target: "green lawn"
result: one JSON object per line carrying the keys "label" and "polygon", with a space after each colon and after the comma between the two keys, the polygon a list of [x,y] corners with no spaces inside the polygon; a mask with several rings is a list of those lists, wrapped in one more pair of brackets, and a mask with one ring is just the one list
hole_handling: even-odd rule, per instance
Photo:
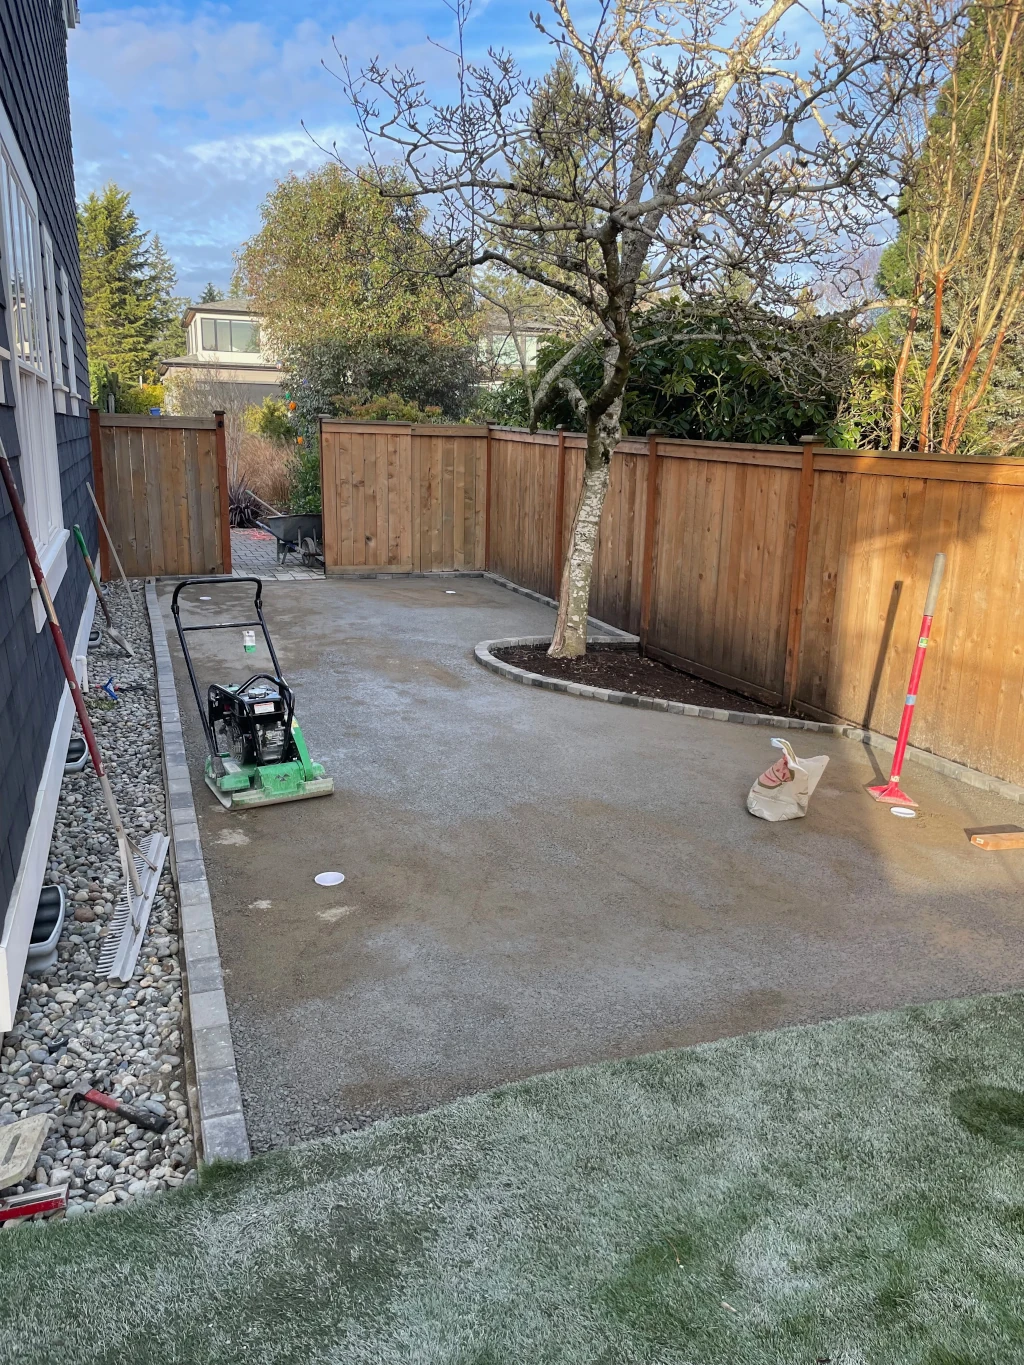
{"label": "green lawn", "polygon": [[1012,1365],[1024,1356],[1024,996],[1016,995],[955,1002],[735,1040],[541,1077],[358,1134],[208,1173],[200,1187],[94,1218],[0,1233],[0,1362],[122,1365],[242,1362],[443,1365],[805,1365],[826,1357],[835,1365]]}

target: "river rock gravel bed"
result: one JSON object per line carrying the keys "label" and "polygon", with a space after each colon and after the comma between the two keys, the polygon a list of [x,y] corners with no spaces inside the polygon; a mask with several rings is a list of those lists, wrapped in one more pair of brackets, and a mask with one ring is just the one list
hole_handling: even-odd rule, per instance
{"label": "river rock gravel bed", "polygon": [[[195,1178],[193,1142],[183,1066],[182,983],[179,966],[177,899],[167,860],[133,981],[108,981],[95,964],[123,883],[116,840],[91,763],[83,772],[63,776],[45,881],[64,885],[68,904],[56,965],[45,973],[25,976],[14,1026],[0,1042],[0,1127],[30,1114],[47,1113],[52,1121],[32,1179],[2,1192],[6,1195],[42,1187],[69,1185],[68,1217],[176,1187]],[[129,660],[105,635],[89,649],[87,706],[128,833],[137,839],[167,827],[154,663],[141,583],[135,585],[135,611],[122,585],[106,589],[113,618],[136,652]],[[82,1081],[174,1121],[164,1134],[156,1134],[91,1104],[70,1106],[71,1086]],[[119,690],[116,703],[96,690],[111,677]]]}

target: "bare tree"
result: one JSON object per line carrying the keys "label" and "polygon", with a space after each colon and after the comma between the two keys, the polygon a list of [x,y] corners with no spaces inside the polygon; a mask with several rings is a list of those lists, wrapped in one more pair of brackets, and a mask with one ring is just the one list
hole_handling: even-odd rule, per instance
{"label": "bare tree", "polygon": [[[567,550],[551,654],[573,657],[584,653],[591,572],[612,454],[620,438],[622,401],[637,346],[635,325],[659,295],[671,291],[696,304],[744,279],[751,299],[785,310],[794,294],[858,251],[891,205],[900,143],[895,115],[910,92],[933,87],[960,0],[826,0],[812,11],[793,0],[774,0],[758,15],[731,0],[601,0],[589,32],[576,25],[567,0],[554,0],[533,22],[552,45],[559,80],[530,81],[507,52],[491,50],[483,62],[466,59],[463,38],[472,0],[452,0],[457,38],[451,50],[458,90],[451,102],[433,101],[413,72],[372,63],[357,74],[342,57],[340,75],[364,136],[365,152],[382,193],[392,193],[396,151],[415,194],[431,201],[438,251],[437,272],[451,276],[487,265],[535,283],[566,300],[582,321],[574,344],[531,388],[534,418],[559,390],[569,397],[588,436],[585,469]],[[572,378],[574,360],[589,346],[601,353],[601,383],[585,393]],[[801,30],[813,26],[813,52],[805,52],[782,28],[789,14]]]}
{"label": "bare tree", "polygon": [[241,450],[247,410],[253,405],[253,398],[245,393],[245,386],[225,375],[221,370],[214,368],[202,373],[191,371],[171,371],[165,379],[166,411],[178,415],[209,417],[215,411],[224,411],[229,483],[234,484],[239,477]]}

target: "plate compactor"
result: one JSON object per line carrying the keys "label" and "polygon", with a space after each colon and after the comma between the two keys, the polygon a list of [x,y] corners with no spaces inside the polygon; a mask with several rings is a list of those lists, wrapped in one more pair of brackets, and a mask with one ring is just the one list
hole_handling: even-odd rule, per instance
{"label": "plate compactor", "polygon": [[[172,599],[172,613],[209,748],[204,775],[207,784],[225,808],[238,809],[329,795],[335,786],[322,765],[312,761],[294,713],[295,695],[284,679],[262,610],[262,581],[258,578],[199,577],[186,579],[176,586]],[[193,631],[242,629],[245,652],[255,651],[255,627],[261,629],[275,672],[255,674],[242,684],[211,684],[204,705],[185,634]],[[255,584],[255,621],[181,625],[178,596],[190,585],[233,585],[243,583]]]}

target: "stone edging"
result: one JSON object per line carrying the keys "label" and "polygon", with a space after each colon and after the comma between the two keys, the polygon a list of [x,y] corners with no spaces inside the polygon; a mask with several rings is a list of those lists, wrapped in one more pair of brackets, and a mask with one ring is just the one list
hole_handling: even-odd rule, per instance
{"label": "stone edging", "polygon": [[[483,641],[476,646],[474,652],[477,661],[491,671],[511,681],[594,700],[705,719],[780,729],[802,730],[844,737],[891,754],[895,747],[895,739],[854,725],[819,722],[795,717],[785,717],[704,707],[564,681],[529,672],[496,658],[492,650],[549,643],[550,637],[534,636]],[[906,757],[940,774],[979,789],[995,793],[1020,804],[1024,804],[1024,788],[909,745]],[[635,645],[636,637],[602,640],[605,648],[628,649]],[[599,623],[601,631],[614,629]]]}
{"label": "stone edging", "polygon": [[153,579],[146,579],[146,595],[155,661],[173,874],[178,889],[181,962],[187,997],[189,1029],[197,1099],[196,1132],[199,1152],[206,1163],[219,1158],[247,1160],[251,1155],[236,1067],[210,895],[181,728],[178,701],[166,633]]}

